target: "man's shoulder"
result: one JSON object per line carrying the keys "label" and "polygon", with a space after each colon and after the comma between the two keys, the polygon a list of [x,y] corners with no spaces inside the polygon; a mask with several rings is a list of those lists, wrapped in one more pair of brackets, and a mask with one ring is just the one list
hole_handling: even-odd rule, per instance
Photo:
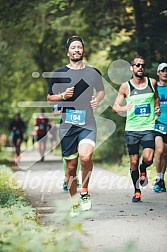
{"label": "man's shoulder", "polygon": [[100,74],[101,76],[101,74],[100,70],[95,67],[86,65],[86,68],[91,71],[94,71]]}
{"label": "man's shoulder", "polygon": [[54,84],[55,77],[56,78],[60,78],[61,74],[61,73],[65,73],[70,69],[66,66],[61,66],[63,67],[58,68],[51,73],[50,84]]}
{"label": "man's shoulder", "polygon": [[155,83],[157,83],[157,81],[153,78],[149,76],[144,76],[145,80],[145,82],[149,81],[150,79],[150,82]]}
{"label": "man's shoulder", "polygon": [[93,69],[99,74],[101,75],[101,74],[100,70],[94,67]]}
{"label": "man's shoulder", "polygon": [[127,97],[128,96],[129,84],[128,82],[125,82],[121,84],[119,90],[119,94],[124,95],[122,96]]}
{"label": "man's shoulder", "polygon": [[128,81],[123,83],[119,86],[121,87],[119,88],[128,89],[128,87],[130,83]]}
{"label": "man's shoulder", "polygon": [[151,81],[154,86],[158,84],[157,83],[156,79],[152,78],[150,78]]}
{"label": "man's shoulder", "polygon": [[66,72],[70,69],[66,66],[62,66],[62,67],[56,69],[54,72]]}

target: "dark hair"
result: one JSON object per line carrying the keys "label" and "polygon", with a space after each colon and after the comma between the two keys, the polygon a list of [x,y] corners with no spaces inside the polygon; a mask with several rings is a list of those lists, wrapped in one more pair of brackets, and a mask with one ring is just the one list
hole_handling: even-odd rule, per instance
{"label": "dark hair", "polygon": [[134,60],[138,58],[144,60],[144,57],[140,55],[136,55],[132,61],[131,60],[131,65],[135,64],[134,63]]}
{"label": "dark hair", "polygon": [[72,36],[69,38],[68,39],[66,43],[66,49],[68,50],[69,47],[72,42],[76,41],[80,41],[82,44],[84,48],[84,41],[81,37],[77,36]]}
{"label": "dark hair", "polygon": [[21,117],[20,113],[16,113],[15,116],[15,118],[20,118]]}

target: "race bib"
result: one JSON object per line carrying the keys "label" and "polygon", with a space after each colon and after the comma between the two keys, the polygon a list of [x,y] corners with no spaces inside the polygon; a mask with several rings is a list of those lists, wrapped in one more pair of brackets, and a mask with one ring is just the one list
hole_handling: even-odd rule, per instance
{"label": "race bib", "polygon": [[20,130],[17,129],[15,132],[16,135],[19,135],[20,134]]}
{"label": "race bib", "polygon": [[76,110],[66,109],[66,116],[65,123],[75,124],[79,125],[83,125],[85,124],[86,112],[85,110]]}
{"label": "race bib", "polygon": [[143,104],[141,105],[135,105],[135,115],[140,116],[148,116],[150,113],[150,104]]}
{"label": "race bib", "polygon": [[167,134],[167,125],[162,124],[158,123],[156,123],[155,126],[155,130],[159,131],[164,134]]}

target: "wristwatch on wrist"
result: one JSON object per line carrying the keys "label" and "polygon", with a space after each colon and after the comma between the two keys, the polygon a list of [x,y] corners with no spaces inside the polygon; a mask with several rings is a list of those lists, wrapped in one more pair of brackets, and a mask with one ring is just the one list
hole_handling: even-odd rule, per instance
{"label": "wristwatch on wrist", "polygon": [[65,95],[64,97],[64,93],[61,93],[61,98],[62,100],[66,100]]}

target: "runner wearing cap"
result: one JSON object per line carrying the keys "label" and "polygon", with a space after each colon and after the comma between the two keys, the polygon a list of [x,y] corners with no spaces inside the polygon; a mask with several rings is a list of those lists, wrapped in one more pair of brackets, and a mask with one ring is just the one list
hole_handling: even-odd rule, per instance
{"label": "runner wearing cap", "polygon": [[156,164],[156,169],[157,173],[156,180],[153,190],[156,192],[165,192],[166,190],[164,179],[164,175],[166,170],[167,162],[167,63],[162,63],[158,66],[157,70],[157,74],[159,78],[159,80],[157,84],[157,89],[160,100],[160,107],[161,113],[159,117],[157,119],[155,125],[155,132],[156,136],[155,138],[156,154],[155,158]]}

